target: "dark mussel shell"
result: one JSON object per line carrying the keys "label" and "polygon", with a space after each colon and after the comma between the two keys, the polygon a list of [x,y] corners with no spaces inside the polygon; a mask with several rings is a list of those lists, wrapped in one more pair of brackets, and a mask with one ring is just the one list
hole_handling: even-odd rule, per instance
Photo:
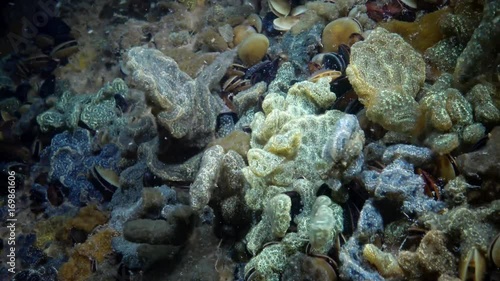
{"label": "dark mussel shell", "polygon": [[262,81],[266,82],[268,84],[274,80],[276,76],[278,70],[281,63],[284,59],[281,55],[272,60],[267,60],[259,63],[253,66],[247,70],[244,76],[244,79],[249,79],[253,85]]}
{"label": "dark mussel shell", "polygon": [[499,232],[493,239],[488,249],[488,258],[492,267],[500,268],[500,234]]}
{"label": "dark mussel shell", "polygon": [[114,96],[116,107],[120,109],[123,113],[127,112],[129,108],[129,104],[125,98],[122,94],[116,93]]}
{"label": "dark mussel shell", "polygon": [[114,193],[120,186],[119,179],[119,175],[115,171],[101,167],[102,166],[95,165],[92,169],[91,173],[95,183],[96,183],[96,187],[101,193],[106,201],[109,201]]}
{"label": "dark mussel shell", "polygon": [[323,66],[325,69],[334,70],[342,72],[346,69],[347,65],[347,64],[343,57],[336,53],[328,53],[324,55],[323,60]]}
{"label": "dark mussel shell", "polygon": [[47,192],[47,198],[51,205],[56,207],[61,205],[64,201],[64,195],[62,191],[62,189],[59,183],[52,183],[48,185]]}

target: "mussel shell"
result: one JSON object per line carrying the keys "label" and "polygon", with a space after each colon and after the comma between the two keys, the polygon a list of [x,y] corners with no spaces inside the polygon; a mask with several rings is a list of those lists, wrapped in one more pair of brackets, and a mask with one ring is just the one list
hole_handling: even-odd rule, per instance
{"label": "mussel shell", "polygon": [[500,233],[495,236],[488,249],[488,257],[490,262],[493,267],[500,268]]}
{"label": "mussel shell", "polygon": [[290,1],[286,0],[269,0],[268,2],[270,10],[277,16],[280,17],[285,17],[289,15],[291,11],[291,5]]}
{"label": "mussel shell", "polygon": [[119,177],[117,173],[111,169],[107,169],[97,165],[95,165],[92,169],[91,173],[96,183],[96,187],[101,193],[106,200],[110,200],[113,194],[120,186]]}
{"label": "mussel shell", "polygon": [[60,206],[64,201],[64,195],[61,189],[60,183],[52,183],[48,185],[47,192],[47,198],[51,205],[56,206]]}
{"label": "mussel shell", "polygon": [[238,49],[237,51],[238,57],[244,64],[248,66],[252,66],[260,62],[264,58],[267,53],[270,44],[268,38],[264,35],[256,33],[252,34],[246,38],[238,45]]}
{"label": "mussel shell", "polygon": [[264,81],[268,84],[275,79],[278,70],[281,62],[282,58],[278,56],[278,57],[271,61],[267,60],[259,63],[249,68],[246,72],[244,76],[245,79],[251,79],[251,84],[255,84]]}
{"label": "mussel shell", "polygon": [[324,55],[323,60],[323,66],[325,69],[334,70],[342,72],[344,72],[347,66],[347,64],[343,56],[336,53],[329,53]]}
{"label": "mussel shell", "polygon": [[273,20],[273,26],[275,30],[281,31],[285,32],[289,30],[296,24],[300,21],[299,20],[297,17],[287,16],[289,17],[280,17]]}
{"label": "mussel shell", "polygon": [[244,80],[239,76],[231,76],[223,83],[222,90],[225,92],[233,92],[242,84]]}
{"label": "mussel shell", "polygon": [[246,23],[251,26],[255,28],[258,33],[261,33],[262,31],[263,25],[262,20],[260,16],[254,13],[251,13],[246,19]]}
{"label": "mussel shell", "polygon": [[115,103],[117,108],[118,108],[123,112],[127,112],[129,108],[129,104],[123,95],[118,93],[114,95]]}
{"label": "mussel shell", "polygon": [[330,83],[335,80],[342,76],[342,74],[341,72],[336,70],[322,69],[322,70],[317,71],[311,75],[308,79],[308,81],[314,82],[314,83],[319,81],[320,79],[324,78],[328,78]]}
{"label": "mussel shell", "polygon": [[255,268],[250,268],[246,273],[245,271],[244,277],[244,281],[252,281],[256,279],[256,274],[257,276]]}
{"label": "mussel shell", "polygon": [[323,31],[322,36],[322,40],[323,48],[322,52],[338,52],[338,47],[342,44],[348,44],[349,40],[351,34],[356,33],[362,33],[363,31],[362,26],[356,18],[344,17],[335,20],[326,25]]}
{"label": "mussel shell", "polygon": [[244,76],[248,68],[240,64],[233,63],[228,69],[226,72],[226,76]]}
{"label": "mussel shell", "polygon": [[350,61],[350,48],[348,45],[342,44],[341,44],[338,49],[338,50],[337,54],[343,59],[346,65],[346,68]]}
{"label": "mussel shell", "polygon": [[37,139],[36,137],[32,143],[31,148],[31,152],[33,159],[37,161],[40,159],[40,155],[42,150],[43,149],[41,140],[37,137]]}
{"label": "mussel shell", "polygon": [[291,10],[290,15],[293,16],[298,16],[304,14],[307,10],[306,6],[304,5],[300,5],[295,7]]}
{"label": "mussel shell", "polygon": [[409,9],[417,9],[417,1],[413,0],[398,0],[399,3],[405,7]]}
{"label": "mussel shell", "polygon": [[247,25],[242,25],[244,24],[234,27],[233,32],[234,33],[233,42],[234,46],[236,46],[240,44],[241,42],[252,34],[257,32],[257,31],[253,26]]}
{"label": "mussel shell", "polygon": [[487,265],[485,257],[483,255],[477,248],[473,247],[462,257],[459,266],[459,276],[461,280],[483,280],[486,270]]}
{"label": "mussel shell", "polygon": [[309,258],[313,259],[316,267],[322,268],[325,273],[327,273],[327,280],[324,281],[334,281],[338,280],[336,269],[336,263],[332,264],[333,259],[329,258],[330,259],[326,259],[322,257],[311,257]]}
{"label": "mussel shell", "polygon": [[67,58],[78,51],[79,49],[78,44],[76,40],[72,40],[65,42],[55,47],[54,48],[50,54],[52,58],[60,59]]}
{"label": "mussel shell", "polygon": [[30,70],[34,69],[38,69],[44,66],[50,61],[52,60],[50,57],[44,54],[38,54],[40,55],[35,55],[30,57],[23,60],[24,65],[30,69]]}

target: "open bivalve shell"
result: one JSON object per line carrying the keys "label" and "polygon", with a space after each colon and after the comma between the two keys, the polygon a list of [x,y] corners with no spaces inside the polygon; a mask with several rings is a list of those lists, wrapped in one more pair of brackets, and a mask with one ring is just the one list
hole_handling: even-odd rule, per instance
{"label": "open bivalve shell", "polygon": [[500,268],[500,234],[497,234],[490,245],[488,251],[488,257],[492,266],[499,268]]}
{"label": "open bivalve shell", "polygon": [[480,281],[484,280],[484,276],[487,268],[487,264],[486,260],[484,256],[477,248],[473,247],[462,258],[459,265],[459,276],[461,280],[471,280]]}
{"label": "open bivalve shell", "polygon": [[298,16],[304,14],[307,10],[306,6],[304,5],[300,5],[295,7],[291,10],[290,15],[291,16],[295,16],[293,17]]}
{"label": "open bivalve shell", "polygon": [[283,17],[277,18],[273,20],[273,28],[279,31],[286,31],[290,30],[293,26],[299,22],[299,18],[297,17],[287,16],[289,17]]}
{"label": "open bivalve shell", "polygon": [[289,15],[291,11],[291,5],[289,1],[287,0],[270,0],[268,1],[270,9],[276,16],[281,17],[285,17]]}

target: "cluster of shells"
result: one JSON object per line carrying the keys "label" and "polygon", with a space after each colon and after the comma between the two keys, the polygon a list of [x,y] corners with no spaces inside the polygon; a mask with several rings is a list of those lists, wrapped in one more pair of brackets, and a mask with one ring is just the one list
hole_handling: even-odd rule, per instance
{"label": "cluster of shells", "polygon": [[[244,22],[233,29],[233,45],[238,47],[238,56],[244,65],[251,66],[261,61],[266,54],[269,47],[269,40],[265,35],[261,34],[263,27],[262,19],[256,14],[251,14]],[[278,31],[285,32],[289,30],[300,20],[300,16],[306,11],[306,7],[302,5],[292,7],[292,4],[287,0],[270,0],[269,5],[270,9],[277,17],[273,22],[273,28]]]}
{"label": "cluster of shells", "polygon": [[16,66],[18,75],[25,78],[31,75],[29,74],[35,73],[44,68],[48,66],[51,62],[57,63],[61,60],[67,58],[79,50],[78,44],[76,40],[69,40],[54,46],[55,39],[49,35],[43,34],[38,34],[35,39],[35,45],[41,50],[51,49],[49,53],[45,54],[41,52],[37,54],[32,55],[24,59],[19,61]]}
{"label": "cluster of shells", "polygon": [[261,34],[262,30],[262,19],[256,14],[250,14],[244,22],[233,29],[234,36],[233,39],[233,44],[238,47],[238,56],[245,66],[251,66],[262,60],[267,53],[269,46],[269,40],[265,35]]}
{"label": "cluster of shells", "polygon": [[305,13],[307,9],[304,5],[300,5],[293,7],[291,2],[287,0],[269,0],[269,7],[272,12],[278,17],[273,22],[273,26],[275,30],[282,31],[287,31],[291,29],[295,24],[299,22],[301,15]]}
{"label": "cluster of shells", "polygon": [[[493,239],[487,251],[486,258],[483,254],[477,247],[473,247],[461,258],[459,266],[459,276],[461,280],[484,280],[488,270],[493,268],[500,269],[500,234],[497,234]],[[491,280],[498,280],[494,278],[497,278],[498,271],[490,275]]]}

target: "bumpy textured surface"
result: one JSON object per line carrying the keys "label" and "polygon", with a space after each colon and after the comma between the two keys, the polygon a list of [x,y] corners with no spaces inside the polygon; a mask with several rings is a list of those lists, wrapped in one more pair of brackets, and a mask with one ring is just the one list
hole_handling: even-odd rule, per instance
{"label": "bumpy textured surface", "polygon": [[498,160],[500,157],[500,127],[496,127],[490,132],[490,136],[488,141],[482,149],[468,153],[465,153],[457,157],[456,161],[460,169],[466,176],[476,178],[500,179],[498,171],[500,171],[500,164]]}
{"label": "bumpy textured surface", "polygon": [[447,132],[452,131],[457,132],[461,131],[463,127],[473,123],[472,107],[457,89],[451,88],[452,76],[449,74],[443,74],[436,82],[420,102],[420,106],[423,113],[426,117],[427,122],[435,129],[441,132]]}
{"label": "bumpy textured surface", "polygon": [[419,279],[423,277],[419,274],[425,273],[438,276],[447,273],[453,276],[457,265],[457,261],[453,254],[447,249],[447,238],[444,232],[436,230],[430,230],[423,238],[416,252],[403,251],[399,253],[398,260],[399,264],[403,268],[410,279]]}
{"label": "bumpy textured surface", "polygon": [[245,268],[246,273],[251,269],[255,269],[257,273],[258,271],[263,276],[266,278],[261,280],[277,281],[279,280],[279,276],[278,272],[282,270],[286,264],[287,258],[286,250],[283,244],[273,244],[263,249],[261,253],[250,261]]}
{"label": "bumpy textured surface", "polygon": [[195,180],[191,186],[190,190],[190,194],[191,204],[194,209],[198,210],[207,205],[209,201],[219,175],[222,160],[224,155],[224,151],[222,147],[217,145],[206,150],[201,160],[200,168],[197,175]]}
{"label": "bumpy textured surface", "polygon": [[133,71],[133,79],[147,95],[147,100],[153,108],[159,125],[167,129],[174,138],[181,139],[188,141],[188,145],[203,147],[210,141],[214,134],[217,115],[222,108],[222,101],[216,96],[211,94],[210,90],[222,77],[234,58],[234,52],[226,52],[221,54],[209,67],[205,68],[195,80],[191,79],[188,75],[180,70],[177,64],[172,58],[165,56],[158,50],[139,47],[134,47],[128,53],[127,67]]}
{"label": "bumpy textured surface", "polygon": [[288,32],[284,34],[283,39],[279,47],[278,53],[281,51],[285,52],[289,58],[289,62],[294,62],[295,67],[299,68],[301,71],[301,73],[307,73],[306,67],[312,52],[311,50],[315,50],[318,43],[320,39],[320,35],[323,28],[323,24],[314,24],[314,25],[306,29],[301,30],[300,33],[295,34],[292,32]]}
{"label": "bumpy textured surface", "polygon": [[457,206],[462,204],[467,201],[466,193],[468,188],[469,189],[474,187],[467,183],[464,177],[461,175],[447,183],[443,190],[445,197],[446,203],[450,206]]}
{"label": "bumpy textured surface", "polygon": [[484,127],[478,123],[474,123],[474,113],[476,116],[476,121],[484,121],[480,118],[485,115],[494,118],[496,108],[492,101],[488,90],[481,85],[477,85],[468,95],[468,99],[465,98],[460,91],[451,87],[453,80],[452,75],[445,73],[437,79],[435,83],[428,89],[423,98],[419,102],[421,111],[429,129],[434,132],[428,135],[425,142],[433,151],[441,155],[449,153],[461,145],[461,143],[475,143],[484,136]]}
{"label": "bumpy textured surface", "polygon": [[465,46],[460,43],[456,37],[450,37],[452,38],[447,38],[440,41],[433,46],[427,49],[424,55],[426,62],[435,67],[439,70],[445,72],[452,72],[456,64],[458,58],[463,50]]}
{"label": "bumpy textured surface", "polygon": [[311,246],[311,250],[314,252],[323,254],[328,252],[328,251],[332,246],[336,236],[340,233],[343,227],[342,212],[342,208],[338,205],[332,202],[330,198],[325,196],[321,196],[316,199],[312,209],[312,215],[308,227],[309,239]]}
{"label": "bumpy textured surface", "polygon": [[[166,164],[158,159],[159,143],[159,138],[155,137],[150,141],[142,143],[138,149],[138,155],[139,159],[145,162],[150,172],[164,180],[169,181],[194,181],[200,164],[201,158],[203,154],[198,154],[190,158],[183,163],[179,164]],[[142,171],[146,173],[146,170]]]}
{"label": "bumpy textured surface", "polygon": [[403,277],[403,272],[398,263],[395,257],[390,253],[383,252],[383,251],[373,244],[366,244],[363,249],[363,257],[376,267],[378,271],[383,277],[388,278],[394,278],[399,277],[399,278]]}
{"label": "bumpy textured surface", "polygon": [[368,170],[363,172],[361,176],[362,181],[369,192],[374,194],[375,199],[388,199],[402,203],[402,210],[409,213],[415,213],[419,214],[427,212],[430,210],[434,211],[438,211],[444,207],[443,202],[436,201],[424,194],[424,190],[425,182],[421,176],[414,174],[414,166],[400,159],[399,159],[385,167],[381,173]]}
{"label": "bumpy textured surface", "polygon": [[378,272],[373,270],[371,266],[367,263],[361,255],[362,251],[362,247],[357,240],[355,236],[352,236],[342,248],[339,257],[341,263],[340,272],[340,276],[341,280],[370,280],[379,281],[386,280]]}
{"label": "bumpy textured surface", "polygon": [[467,100],[471,103],[474,110],[474,117],[476,121],[486,124],[500,124],[500,94],[491,83],[484,83],[475,85],[466,95]]}
{"label": "bumpy textured surface", "polygon": [[247,187],[247,184],[242,172],[241,169],[246,166],[245,162],[241,155],[231,149],[224,154],[221,165],[219,177],[217,181],[217,187],[214,191],[213,196],[215,204],[219,204],[220,211],[225,222],[234,225],[246,224],[250,217],[250,212],[244,201],[244,192]]}
{"label": "bumpy textured surface", "polygon": [[[284,88],[279,87],[279,91],[268,94],[262,104],[263,112],[256,113],[252,123],[252,131],[251,148],[247,154],[249,166],[241,169],[250,186],[245,195],[245,200],[249,207],[255,210],[264,210],[262,218],[250,231],[246,237],[248,251],[256,256],[245,266],[246,271],[254,269],[257,280],[275,280],[284,269],[285,263],[297,251],[304,248],[309,240],[315,253],[324,254],[330,249],[335,238],[342,229],[343,225],[342,208],[324,196],[316,197],[317,188],[323,183],[340,185],[341,181],[349,180],[361,171],[363,160],[362,148],[364,141],[364,135],[355,117],[335,110],[324,111],[335,100],[335,96],[329,89],[329,84],[325,79],[316,83],[306,82],[295,83],[289,90],[285,98],[281,92]],[[300,194],[300,213],[292,219],[297,228],[297,232],[287,232],[291,220],[290,211],[298,207],[289,204],[289,194]],[[286,252],[282,257],[285,262],[271,266],[261,267],[256,264],[273,259],[274,250],[270,251],[270,247],[285,248]],[[277,240],[284,235],[279,244],[264,247],[265,243]]]}
{"label": "bumpy textured surface", "polygon": [[448,154],[455,149],[460,146],[460,141],[459,137],[457,133],[447,133],[443,134],[431,134],[424,142],[435,152],[440,155]]}
{"label": "bumpy textured surface", "polygon": [[246,194],[247,202],[252,209],[262,209],[264,202],[275,195],[277,190],[290,186],[297,179],[303,177],[314,183],[322,183],[327,177],[334,175],[339,179],[350,176],[361,170],[360,163],[363,156],[361,152],[364,141],[364,135],[355,118],[338,111],[327,111],[323,114],[317,115],[335,100],[335,95],[329,91],[329,85],[325,79],[317,83],[305,82],[297,83],[290,89],[286,98],[276,93],[270,93],[263,102],[264,113],[260,112],[256,113],[252,125],[252,132],[251,147],[247,154],[249,166],[242,171],[252,188]]}
{"label": "bumpy textured surface", "polygon": [[275,238],[280,238],[284,237],[290,225],[291,217],[290,213],[291,209],[291,201],[290,197],[284,194],[279,194],[270,199],[265,211],[270,220],[271,226],[271,231]]}
{"label": "bumpy textured surface", "polygon": [[448,238],[453,240],[454,243],[460,244],[461,252],[466,254],[473,246],[485,253],[489,244],[493,237],[497,232],[496,228],[498,215],[500,211],[500,200],[494,200],[486,207],[471,209],[465,205],[454,208],[443,214],[432,213],[430,212],[426,214],[419,219],[427,229],[434,229],[442,231],[448,234]]}
{"label": "bumpy textured surface", "polygon": [[84,129],[78,129],[71,133],[67,131],[57,135],[51,140],[51,145],[44,150],[41,155],[42,163],[49,163],[50,167],[49,174],[49,180],[52,182],[59,182],[67,188],[69,193],[68,197],[71,203],[78,206],[94,201],[99,201],[103,197],[90,181],[91,177],[91,171],[95,164],[107,169],[118,170],[116,165],[120,157],[120,153],[117,147],[112,144],[106,145],[97,155],[91,148],[91,139],[90,132]]}
{"label": "bumpy textured surface", "polygon": [[462,132],[462,138],[464,142],[470,144],[474,144],[481,140],[485,135],[486,131],[486,130],[485,126],[481,123],[475,123],[465,127]]}
{"label": "bumpy textured surface", "polygon": [[357,225],[356,234],[359,240],[365,243],[374,243],[378,233],[383,232],[384,228],[384,224],[382,216],[377,208],[375,208],[373,199],[368,199],[364,204],[359,216],[359,219]]}
{"label": "bumpy textured surface", "polygon": [[294,65],[290,62],[286,61],[279,68],[275,79],[269,84],[268,91],[270,93],[272,92],[286,94],[290,88],[293,80],[298,79],[295,73]]}
{"label": "bumpy textured surface", "polygon": [[401,144],[397,144],[388,147],[385,151],[382,156],[382,161],[387,164],[390,163],[399,158],[403,159],[407,162],[412,164],[416,166],[421,166],[430,163],[432,160],[433,154],[431,150],[427,148],[423,147],[419,147],[411,145]]}
{"label": "bumpy textured surface", "polygon": [[485,1],[485,7],[483,11],[483,17],[481,22],[474,32],[465,49],[457,60],[454,77],[459,83],[465,83],[469,81],[473,78],[485,72],[485,70],[491,63],[491,58],[495,58],[498,53],[500,48],[498,43],[498,39],[500,36],[500,2],[495,0]]}
{"label": "bumpy textured surface", "polygon": [[358,95],[361,102],[366,106],[368,118],[381,125],[386,129],[405,133],[413,130],[418,116],[418,108],[417,103],[414,99],[418,91],[423,85],[425,78],[425,63],[421,55],[417,52],[397,34],[391,33],[382,28],[378,28],[371,32],[367,39],[352,46],[351,51],[350,65],[346,68],[346,72],[350,82]]}
{"label": "bumpy textured surface", "polygon": [[94,130],[110,123],[117,118],[117,110],[114,95],[119,94],[126,98],[128,91],[128,87],[122,79],[117,78],[112,83],[108,83],[95,94],[83,95],[75,94],[69,91],[63,93],[55,107],[37,116],[37,121],[42,131],[46,132],[53,129],[73,129],[78,127],[78,122],[82,121],[85,125]]}

